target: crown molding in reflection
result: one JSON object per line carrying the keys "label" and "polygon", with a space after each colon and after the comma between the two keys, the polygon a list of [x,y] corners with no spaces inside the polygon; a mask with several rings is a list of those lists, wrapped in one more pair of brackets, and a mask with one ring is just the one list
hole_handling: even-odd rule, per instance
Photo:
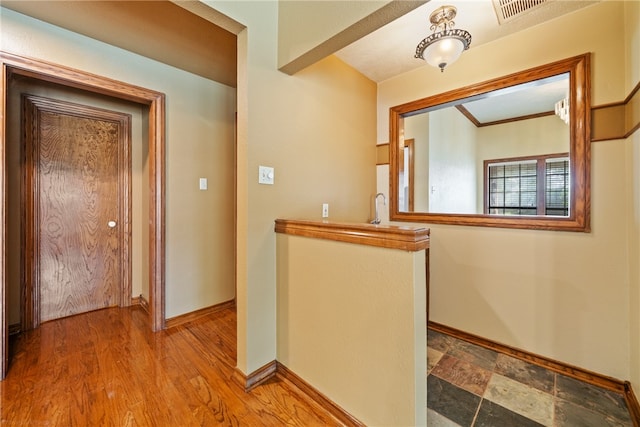
{"label": "crown molding in reflection", "polygon": [[457,109],[468,119],[477,127],[483,127],[525,120],[548,116],[556,114],[554,111],[550,111],[532,114],[488,122],[481,122],[466,108],[462,105],[456,105],[455,108]]}

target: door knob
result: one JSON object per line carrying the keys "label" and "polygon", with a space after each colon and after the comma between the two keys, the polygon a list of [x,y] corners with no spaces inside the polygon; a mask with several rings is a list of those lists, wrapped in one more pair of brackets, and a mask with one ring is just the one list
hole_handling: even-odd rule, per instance
{"label": "door knob", "polygon": [[111,221],[108,222],[108,226],[111,228],[117,227],[115,226],[117,225],[116,221],[111,220]]}

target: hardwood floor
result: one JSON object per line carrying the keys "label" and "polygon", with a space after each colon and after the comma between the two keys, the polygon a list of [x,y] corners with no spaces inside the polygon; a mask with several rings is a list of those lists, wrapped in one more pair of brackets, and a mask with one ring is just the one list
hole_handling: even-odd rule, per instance
{"label": "hardwood floor", "polygon": [[6,426],[44,425],[51,426],[200,426],[206,425],[257,426],[332,426],[341,424],[289,382],[275,378],[247,393],[231,379],[235,365],[236,318],[234,309],[224,309],[188,323],[155,334],[150,332],[144,312],[139,307],[106,309],[45,323],[40,328],[15,337],[10,344],[11,356],[8,376],[0,385],[1,425]]}

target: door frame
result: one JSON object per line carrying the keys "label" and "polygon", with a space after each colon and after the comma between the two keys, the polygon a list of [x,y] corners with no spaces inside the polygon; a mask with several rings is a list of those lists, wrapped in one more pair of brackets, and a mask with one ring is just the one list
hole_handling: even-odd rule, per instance
{"label": "door frame", "polygon": [[1,82],[0,89],[0,172],[0,236],[2,240],[0,251],[0,379],[5,378],[8,368],[8,324],[6,304],[6,230],[7,226],[6,203],[6,113],[8,85],[11,75],[19,75],[54,83],[145,105],[149,107],[148,121],[149,143],[149,281],[149,310],[150,328],[155,332],[164,329],[165,323],[165,136],[165,94],[68,67],[0,51]]}
{"label": "door frame", "polygon": [[42,314],[41,310],[40,247],[41,238],[40,225],[41,192],[38,183],[39,156],[41,140],[34,132],[39,129],[39,111],[73,116],[77,118],[106,121],[117,124],[118,128],[117,141],[117,172],[116,189],[119,199],[116,219],[118,224],[117,232],[119,253],[118,258],[120,279],[117,288],[117,304],[121,307],[130,306],[132,298],[131,277],[131,192],[131,114],[116,111],[40,95],[23,94],[21,96],[23,136],[22,146],[24,163],[21,169],[21,190],[23,202],[21,206],[21,215],[24,227],[21,231],[22,250],[23,254],[21,281],[21,330],[24,331],[39,327]]}

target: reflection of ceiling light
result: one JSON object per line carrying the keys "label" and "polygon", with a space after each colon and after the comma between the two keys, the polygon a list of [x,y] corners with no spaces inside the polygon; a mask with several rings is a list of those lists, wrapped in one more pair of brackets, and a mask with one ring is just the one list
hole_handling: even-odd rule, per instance
{"label": "reflection of ceiling light", "polygon": [[459,29],[454,29],[454,19],[458,10],[453,6],[442,6],[431,13],[430,18],[432,34],[420,42],[416,48],[415,58],[423,59],[432,66],[438,67],[443,71],[446,66],[456,61],[464,50],[468,49],[471,42],[471,36],[469,32]]}
{"label": "reflection of ceiling light", "polygon": [[567,124],[569,123],[569,102],[568,98],[565,98],[555,103],[555,114],[559,117]]}

